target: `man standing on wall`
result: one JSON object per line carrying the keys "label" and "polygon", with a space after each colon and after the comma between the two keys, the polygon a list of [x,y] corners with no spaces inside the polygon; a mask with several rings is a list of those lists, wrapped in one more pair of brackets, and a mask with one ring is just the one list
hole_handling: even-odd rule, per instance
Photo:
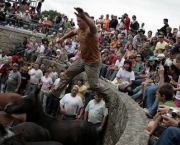
{"label": "man standing on wall", "polygon": [[62,38],[58,41],[62,43],[65,39],[72,37],[76,35],[78,36],[78,40],[80,44],[81,56],[81,57],[76,60],[68,69],[64,75],[64,77],[56,87],[50,92],[45,92],[45,94],[49,97],[59,97],[61,93],[74,77],[84,71],[85,71],[88,78],[89,85],[91,89],[102,94],[106,102],[108,102],[109,98],[108,99],[106,95],[110,93],[110,89],[108,87],[102,86],[99,81],[99,77],[100,67],[101,58],[99,48],[99,36],[95,25],[93,21],[86,12],[82,11],[84,10],[80,8],[75,8],[75,10],[79,13],[75,13],[77,17],[77,23],[79,27],[78,29],[73,30],[67,34],[62,37]]}

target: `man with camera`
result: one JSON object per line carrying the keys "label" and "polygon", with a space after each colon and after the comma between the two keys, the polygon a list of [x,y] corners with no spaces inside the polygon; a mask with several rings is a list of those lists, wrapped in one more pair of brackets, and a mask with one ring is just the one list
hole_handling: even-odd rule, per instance
{"label": "man with camera", "polygon": [[144,111],[147,116],[151,118],[156,114],[159,103],[159,102],[155,96],[157,88],[160,86],[162,86],[165,82],[168,83],[172,80],[171,79],[169,76],[171,76],[173,81],[174,79],[177,83],[179,76],[179,71],[177,67],[173,64],[172,64],[168,67],[169,66],[165,66],[161,65],[165,63],[160,62],[157,68],[158,73],[159,77],[159,84],[157,85],[148,86],[146,89],[145,93],[146,103],[146,108],[144,108]]}
{"label": "man with camera", "polygon": [[[175,145],[179,145],[180,143],[180,121],[174,118],[175,117],[170,117],[166,115],[162,115],[163,120],[163,124],[168,127],[163,133],[158,140],[154,145],[170,145],[168,144]],[[165,105],[161,105],[159,109],[158,108],[158,112],[162,113],[163,114],[167,114],[167,112],[170,112],[168,111],[172,109],[170,107]],[[178,112],[176,111],[177,116],[179,119],[180,115],[180,111],[178,108]]]}

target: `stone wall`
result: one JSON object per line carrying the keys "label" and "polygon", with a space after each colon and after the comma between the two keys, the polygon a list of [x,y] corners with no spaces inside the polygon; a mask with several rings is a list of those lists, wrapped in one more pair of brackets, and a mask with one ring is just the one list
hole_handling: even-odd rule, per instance
{"label": "stone wall", "polygon": [[[25,37],[29,38],[31,35],[31,31],[24,30],[22,29],[5,26],[0,26],[0,49],[3,50],[12,50],[16,47],[20,46],[22,44],[23,38],[24,37]],[[37,36],[38,41],[41,41],[41,38],[45,35],[39,34]]]}
{"label": "stone wall", "polygon": [[135,101],[130,98],[127,94],[119,92],[116,87],[108,83],[102,81],[103,84],[110,87],[112,91],[109,95],[111,96],[110,102],[111,104],[109,109],[109,113],[107,127],[105,132],[104,141],[104,145],[147,145],[149,137],[144,132],[144,126],[146,126],[148,122],[147,118],[142,110]]}
{"label": "stone wall", "polygon": [[[111,99],[110,100],[110,104],[108,120],[105,132],[103,143],[103,145],[147,145],[149,137],[144,133],[144,126],[146,126],[148,122],[147,118],[142,110],[137,104],[135,101],[130,98],[127,94],[119,92],[116,87],[106,82],[102,81],[101,82],[102,84],[107,86],[111,88],[111,92],[109,95]],[[53,62],[50,60],[43,59],[43,61],[41,61],[47,65],[45,66],[53,65],[54,67],[54,65],[58,67],[58,71],[64,70],[64,66]],[[87,77],[85,73],[80,73],[74,80],[78,79],[79,78],[83,78],[87,83]]]}

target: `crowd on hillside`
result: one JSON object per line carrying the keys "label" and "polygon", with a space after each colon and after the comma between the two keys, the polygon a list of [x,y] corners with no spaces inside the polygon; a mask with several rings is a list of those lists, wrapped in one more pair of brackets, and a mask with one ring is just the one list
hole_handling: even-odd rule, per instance
{"label": "crowd on hillside", "polygon": [[5,1],[6,0],[0,1],[0,21],[5,22],[5,25],[8,26],[18,27],[23,29],[32,30],[36,29],[36,31],[43,33],[55,31],[53,32],[57,32],[60,29],[65,29],[70,28],[75,26],[75,24],[73,21],[73,19],[69,20],[68,17],[63,14],[59,13],[57,15],[52,21],[52,19],[49,15],[45,16],[41,16],[41,8],[44,1],[45,0],[40,0],[38,3],[37,7],[32,6],[30,1],[26,0],[20,0],[16,2],[12,2],[9,0]]}
{"label": "crowd on hillside", "polygon": [[[131,19],[126,12],[120,19],[113,15],[109,16],[108,13],[105,18],[102,14],[98,20],[94,20],[94,17],[91,17],[96,25],[99,36],[99,40],[100,44],[99,49],[101,53],[101,69],[99,77],[117,87],[119,91],[127,93],[133,99],[142,107],[146,115],[151,118],[156,115],[158,107],[160,102],[163,103],[174,98],[174,104],[180,108],[179,81],[180,43],[180,33],[179,28],[171,28],[167,18],[163,19],[163,24],[162,28],[157,28],[157,32],[146,31],[144,23],[139,24],[135,15],[133,15]],[[58,102],[48,98],[42,93],[55,87],[62,77],[64,72],[58,74],[56,66],[48,66],[48,69],[41,61],[45,58],[68,67],[81,56],[78,40],[76,36],[71,39],[67,39],[61,45],[59,42],[60,38],[64,35],[75,29],[73,25],[64,23],[62,29],[59,29],[59,24],[52,34],[47,34],[40,42],[36,37],[36,32],[33,31],[31,38],[24,38],[22,45],[18,47],[12,52],[1,51],[0,59],[1,87],[1,92],[16,92],[21,94],[21,95],[33,93],[39,90],[39,95],[43,105],[44,111],[50,114],[48,110],[54,111],[54,116],[58,106]],[[176,93],[171,97],[163,100],[156,97],[158,88],[163,86],[164,83],[168,83]],[[87,97],[87,92],[90,88],[82,83],[86,80],[77,80],[78,91],[74,88],[76,92],[81,98],[83,103],[87,105],[91,97]],[[58,24],[63,22],[60,15]],[[63,98],[64,92],[59,98]],[[104,110],[104,115],[108,115],[107,114]],[[78,107],[82,108],[82,104]],[[74,91],[72,88],[71,93]]]}

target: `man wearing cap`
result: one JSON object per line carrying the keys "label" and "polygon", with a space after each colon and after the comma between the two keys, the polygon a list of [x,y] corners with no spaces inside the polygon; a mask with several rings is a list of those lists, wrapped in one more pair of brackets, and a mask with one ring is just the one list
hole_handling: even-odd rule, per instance
{"label": "man wearing cap", "polygon": [[19,71],[18,70],[18,64],[17,63],[13,63],[12,67],[12,71],[10,73],[8,77],[8,79],[6,83],[6,92],[10,93],[14,92],[17,93],[21,83],[21,75]]}
{"label": "man wearing cap", "polygon": [[175,45],[174,44],[170,50],[170,54],[172,59],[175,59],[177,55],[178,55],[180,51],[179,52],[180,46],[176,44]]}
{"label": "man wearing cap", "polygon": [[165,49],[165,46],[169,44],[168,43],[164,41],[164,35],[163,34],[159,34],[158,37],[159,42],[157,43],[155,49],[154,53],[156,54],[159,49]]}
{"label": "man wearing cap", "polygon": [[80,8],[76,8],[74,9],[78,12],[76,13],[75,13],[77,17],[77,23],[80,29],[76,29],[71,31],[62,37],[62,38],[58,41],[62,43],[65,39],[70,38],[76,35],[78,35],[78,39],[80,44],[81,56],[81,57],[76,60],[67,70],[64,75],[64,77],[57,87],[52,90],[52,92],[44,93],[49,97],[59,97],[60,94],[71,80],[77,75],[84,71],[86,72],[88,78],[88,82],[92,90],[102,93],[105,100],[107,102],[109,101],[108,94],[109,94],[111,90],[106,86],[102,85],[99,81],[99,74],[100,70],[101,56],[99,50],[99,35],[97,31],[97,29],[93,21],[86,12],[82,11],[84,10]]}

